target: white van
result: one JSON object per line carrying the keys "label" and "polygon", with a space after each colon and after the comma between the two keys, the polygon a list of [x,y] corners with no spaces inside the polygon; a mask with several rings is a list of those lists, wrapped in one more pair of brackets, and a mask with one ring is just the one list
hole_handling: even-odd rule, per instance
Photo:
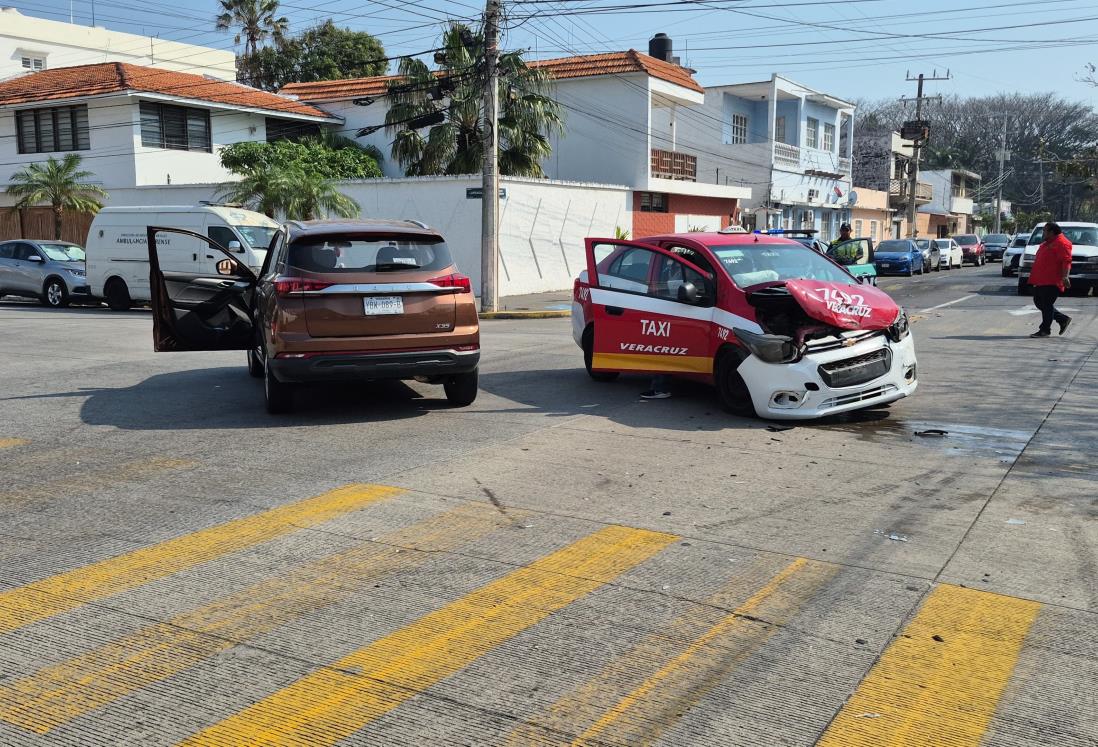
{"label": "white van", "polygon": [[[241,261],[257,271],[262,265],[271,240],[280,225],[263,214],[230,205],[201,203],[193,206],[105,207],[95,217],[89,231],[86,249],[87,280],[92,295],[105,299],[112,310],[126,310],[136,302],[150,301],[147,226],[180,228],[204,235],[242,256]],[[163,234],[158,243],[172,251],[161,251],[159,256],[163,271],[200,274],[214,273],[217,258],[205,243],[181,235]]]}

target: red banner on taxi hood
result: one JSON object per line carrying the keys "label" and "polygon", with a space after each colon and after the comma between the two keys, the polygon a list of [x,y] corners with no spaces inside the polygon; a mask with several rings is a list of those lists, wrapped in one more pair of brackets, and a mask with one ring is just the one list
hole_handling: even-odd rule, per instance
{"label": "red banner on taxi hood", "polygon": [[871,285],[851,285],[817,280],[789,280],[785,284],[791,295],[810,317],[841,329],[879,330],[888,328],[896,319],[900,308],[887,294]]}

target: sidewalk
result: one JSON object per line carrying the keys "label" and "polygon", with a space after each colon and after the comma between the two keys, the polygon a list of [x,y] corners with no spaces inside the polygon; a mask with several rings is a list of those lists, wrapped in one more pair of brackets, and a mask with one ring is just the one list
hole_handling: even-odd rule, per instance
{"label": "sidewalk", "polygon": [[499,303],[499,311],[493,313],[483,312],[479,315],[481,319],[545,318],[558,318],[570,316],[572,297],[571,289],[541,293],[506,296],[501,297]]}

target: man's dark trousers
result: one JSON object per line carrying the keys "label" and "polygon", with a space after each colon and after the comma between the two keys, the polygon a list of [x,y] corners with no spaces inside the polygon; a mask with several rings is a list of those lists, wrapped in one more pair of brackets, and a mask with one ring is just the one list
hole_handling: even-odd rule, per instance
{"label": "man's dark trousers", "polygon": [[1051,333],[1051,326],[1053,322],[1062,323],[1069,318],[1056,310],[1054,305],[1060,295],[1060,291],[1058,287],[1050,285],[1043,285],[1033,287],[1034,304],[1042,312],[1042,321],[1039,330],[1046,333]]}

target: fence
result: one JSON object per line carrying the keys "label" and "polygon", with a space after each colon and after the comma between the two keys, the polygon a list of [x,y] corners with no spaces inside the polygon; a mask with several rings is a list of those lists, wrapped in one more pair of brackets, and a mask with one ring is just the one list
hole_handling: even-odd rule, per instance
{"label": "fence", "polygon": [[[54,215],[51,207],[36,207],[24,211],[22,226],[25,232],[21,231],[19,211],[13,208],[0,209],[0,240],[8,240],[21,238],[38,239],[54,239]],[[89,214],[78,214],[65,210],[62,221],[62,240],[78,244],[84,246],[93,217]]]}

